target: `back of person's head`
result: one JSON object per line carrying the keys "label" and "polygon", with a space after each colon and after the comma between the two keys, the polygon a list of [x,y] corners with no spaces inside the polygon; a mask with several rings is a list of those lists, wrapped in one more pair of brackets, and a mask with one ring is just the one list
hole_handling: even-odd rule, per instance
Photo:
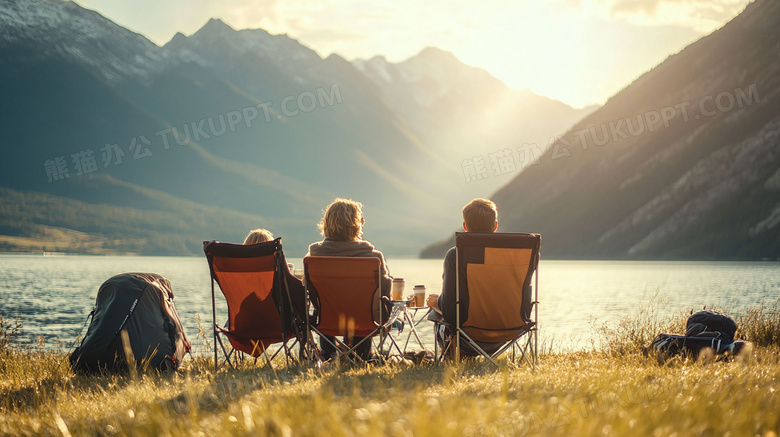
{"label": "back of person's head", "polygon": [[342,241],[353,241],[361,239],[363,223],[362,204],[350,199],[337,198],[328,206],[324,212],[323,217],[318,226],[322,235],[333,240]]}
{"label": "back of person's head", "polygon": [[262,228],[251,230],[246,237],[243,244],[246,245],[256,244],[273,240],[274,238],[271,232],[267,230]]}
{"label": "back of person's head", "polygon": [[469,203],[463,208],[462,213],[465,226],[469,232],[495,232],[498,216],[497,207],[492,201],[481,198],[476,198]]}

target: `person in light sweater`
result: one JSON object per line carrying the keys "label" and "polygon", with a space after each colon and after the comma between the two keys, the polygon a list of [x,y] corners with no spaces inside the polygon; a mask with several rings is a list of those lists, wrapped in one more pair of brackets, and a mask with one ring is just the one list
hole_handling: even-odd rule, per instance
{"label": "person in light sweater", "polygon": [[[383,254],[374,247],[370,242],[362,240],[364,221],[361,203],[350,199],[337,198],[325,209],[323,217],[318,226],[324,239],[309,246],[307,256],[375,257],[379,259],[382,273],[381,284],[381,295],[389,297],[392,283],[392,278],[389,273]],[[323,360],[330,359],[336,351],[329,342],[322,338],[320,340],[321,356]],[[366,340],[356,351],[361,358],[368,359],[371,353],[371,342]],[[361,341],[362,337],[354,337],[349,345],[351,346]]]}

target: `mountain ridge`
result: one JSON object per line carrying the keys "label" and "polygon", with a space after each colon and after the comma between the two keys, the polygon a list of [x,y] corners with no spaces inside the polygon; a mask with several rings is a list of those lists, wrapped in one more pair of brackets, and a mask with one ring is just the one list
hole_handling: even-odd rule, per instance
{"label": "mountain ridge", "polygon": [[[306,243],[319,239],[316,228],[322,208],[335,197],[352,197],[366,204],[366,237],[389,254],[410,254],[448,226],[449,211],[466,195],[458,190],[463,180],[460,164],[465,152],[448,143],[430,141],[439,135],[412,121],[386,98],[390,91],[375,83],[352,63],[334,54],[323,60],[316,52],[286,35],[273,35],[262,29],[235,30],[222,20],[212,19],[192,35],[177,34],[162,47],[74,3],[43,0],[16,0],[0,5],[0,22],[25,13],[30,18],[27,26],[0,26],[11,30],[0,34],[0,81],[15,85],[0,89],[0,134],[10,149],[0,175],[0,186],[15,193],[39,193],[49,204],[102,211],[112,207],[146,211],[161,217],[176,212],[159,202],[164,197],[195,223],[196,205],[221,209],[226,217],[212,229],[187,227],[169,240],[183,253],[198,252],[197,244],[187,244],[220,235],[244,234],[247,230],[221,230],[220,223],[246,223],[248,216],[267,223],[275,234],[284,236],[293,254],[305,250]],[[92,221],[86,224],[27,215],[9,207],[3,222],[34,220],[27,224],[74,230],[104,243],[122,239]],[[152,244],[143,249],[144,231],[151,235],[166,228],[161,224],[158,229],[126,229],[136,237],[131,250],[101,246],[106,251],[151,254],[169,251]],[[55,18],[38,26],[37,16],[45,12]],[[439,95],[445,101],[458,100],[455,91]],[[456,109],[440,106],[445,121]],[[479,111],[493,103],[473,100]],[[124,56],[129,58],[128,69],[118,69]],[[565,121],[554,121],[558,131],[567,127]],[[464,191],[485,191],[474,183]],[[455,68],[469,71],[469,66],[454,64]]]}
{"label": "mountain ridge", "polygon": [[[745,11],[723,27],[683,49],[633,82],[593,113],[571,127],[541,159],[493,195],[500,212],[500,230],[509,231],[541,232],[545,238],[544,251],[547,258],[753,260],[780,258],[780,227],[773,225],[780,202],[780,194],[770,182],[780,166],[780,113],[776,104],[780,91],[780,39],[774,30],[780,23],[780,5],[762,0],[750,4]],[[437,257],[452,243],[450,238],[427,248],[424,254]]]}

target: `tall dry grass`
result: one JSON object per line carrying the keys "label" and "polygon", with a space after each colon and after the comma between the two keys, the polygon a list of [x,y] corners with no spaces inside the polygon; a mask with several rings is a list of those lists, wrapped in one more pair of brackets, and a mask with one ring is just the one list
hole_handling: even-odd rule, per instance
{"label": "tall dry grass", "polygon": [[771,307],[763,304],[758,307],[751,308],[742,313],[735,319],[738,327],[737,336],[753,343],[758,346],[771,346],[780,347],[780,305],[776,304]]}
{"label": "tall dry grass", "polygon": [[[689,309],[681,312],[671,317],[664,316],[658,304],[649,304],[639,309],[638,316],[624,317],[614,326],[607,324],[601,324],[594,327],[604,350],[613,354],[625,354],[638,353],[648,346],[657,335],[661,333],[684,335],[686,331],[686,321],[690,315],[700,309]],[[734,320],[737,326],[735,338],[749,342],[754,346],[763,347],[780,347],[780,300],[773,304],[763,304],[759,306],[737,311],[733,311],[726,309],[714,309],[720,312],[730,315]]]}
{"label": "tall dry grass", "polygon": [[552,352],[541,355],[536,371],[501,360],[500,369],[482,365],[479,361],[443,366],[417,365],[354,366],[321,370],[304,366],[272,370],[245,359],[238,368],[215,371],[209,354],[186,360],[182,371],[163,375],[152,374],[88,376],[74,375],[65,363],[66,352],[14,347],[0,349],[0,435],[130,435],[147,436],[209,435],[340,436],[476,435],[647,436],[687,435],[776,436],[780,428],[780,347],[757,339],[776,339],[777,323],[767,308],[745,313],[740,330],[758,345],[750,360],[708,363],[681,360],[663,366],[629,349],[644,343],[658,329],[674,328],[679,321],[658,319],[650,330],[648,321],[626,322],[612,331],[615,337],[604,350],[558,354]]}

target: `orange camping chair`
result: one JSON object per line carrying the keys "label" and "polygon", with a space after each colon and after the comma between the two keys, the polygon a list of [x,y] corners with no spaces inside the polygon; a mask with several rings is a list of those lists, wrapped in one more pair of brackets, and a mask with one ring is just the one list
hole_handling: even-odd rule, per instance
{"label": "orange camping chair", "polygon": [[[495,359],[509,349],[513,351],[513,363],[516,348],[521,351],[520,362],[524,359],[535,369],[538,351],[537,336],[538,314],[538,267],[540,256],[541,235],[537,234],[505,233],[475,233],[457,232],[456,237],[456,324],[449,347],[454,347],[455,358],[460,359],[463,342],[497,366]],[[493,353],[488,353],[477,342],[489,343],[497,347]],[[437,334],[440,328],[435,326]]]}
{"label": "orange camping chair", "polygon": [[[303,259],[304,267],[304,280],[308,302],[314,309],[315,319],[311,325],[314,332],[321,336],[333,336],[336,342],[332,342],[326,337],[322,337],[336,349],[339,359],[342,355],[354,363],[353,358],[363,359],[354,351],[365,342],[371,342],[373,337],[386,331],[384,324],[388,317],[389,311],[381,295],[381,266],[379,258],[369,257],[346,257],[308,256]],[[336,336],[344,336],[348,338],[363,337],[361,341],[351,347],[339,340]]]}
{"label": "orange camping chair", "polygon": [[[303,335],[305,328],[305,300],[302,283],[290,273],[282,249],[281,238],[272,241],[251,245],[243,245],[204,240],[204,250],[210,267],[211,279],[215,369],[219,365],[218,346],[220,346],[228,364],[233,366],[230,360],[235,351],[255,357],[264,356],[269,365],[277,354],[284,350],[288,365],[295,342],[300,343],[302,358],[307,342]],[[218,284],[226,300],[228,309],[228,319],[225,327],[217,324],[214,282]],[[272,356],[268,356],[268,346],[278,343],[282,344]],[[225,336],[232,348],[229,352],[220,335]]]}

